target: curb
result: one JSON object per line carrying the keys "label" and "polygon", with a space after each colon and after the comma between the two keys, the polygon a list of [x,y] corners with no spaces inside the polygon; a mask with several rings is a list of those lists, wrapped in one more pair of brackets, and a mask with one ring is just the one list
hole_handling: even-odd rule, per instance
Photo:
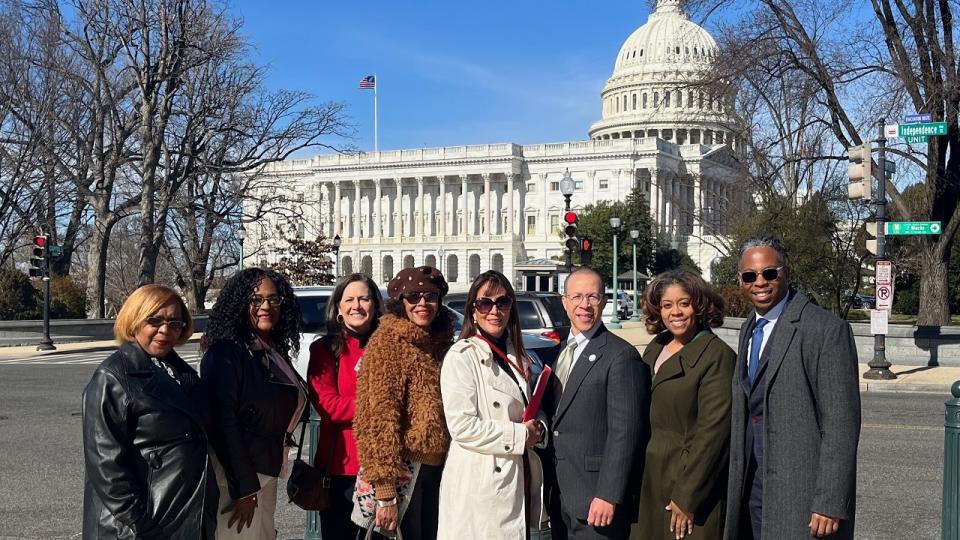
{"label": "curb", "polygon": [[951,396],[950,390],[952,383],[884,383],[866,382],[860,381],[860,393],[910,393],[941,394],[948,398]]}

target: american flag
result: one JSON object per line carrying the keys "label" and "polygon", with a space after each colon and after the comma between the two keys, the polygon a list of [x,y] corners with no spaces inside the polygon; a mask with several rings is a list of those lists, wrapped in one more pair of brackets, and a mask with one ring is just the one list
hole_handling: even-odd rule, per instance
{"label": "american flag", "polygon": [[374,75],[368,75],[361,79],[359,85],[359,89],[376,89],[376,80]]}

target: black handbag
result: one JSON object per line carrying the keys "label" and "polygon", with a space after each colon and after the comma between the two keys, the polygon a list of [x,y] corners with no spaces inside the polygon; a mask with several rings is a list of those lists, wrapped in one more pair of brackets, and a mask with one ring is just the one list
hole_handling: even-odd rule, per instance
{"label": "black handbag", "polygon": [[297,457],[293,463],[286,487],[289,501],[301,508],[308,511],[317,511],[322,512],[328,509],[329,503],[331,479],[328,473],[332,461],[335,444],[331,443],[330,451],[325,470],[321,470],[309,464],[302,460],[306,421],[303,421],[301,428]]}

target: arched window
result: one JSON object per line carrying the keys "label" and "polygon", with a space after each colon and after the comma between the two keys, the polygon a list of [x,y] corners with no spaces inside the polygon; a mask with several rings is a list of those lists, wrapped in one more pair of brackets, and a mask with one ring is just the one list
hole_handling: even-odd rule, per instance
{"label": "arched window", "polygon": [[387,255],[383,257],[382,266],[382,279],[385,284],[394,277],[394,263],[392,255]]}
{"label": "arched window", "polygon": [[654,108],[658,108],[660,103],[659,98],[659,92],[654,92],[653,95],[653,106]]}
{"label": "arched window", "polygon": [[472,254],[469,258],[469,279],[472,281],[478,277],[480,273],[481,261],[479,254]]}
{"label": "arched window", "polygon": [[448,282],[452,283],[456,283],[458,280],[458,258],[456,254],[451,254],[446,257],[445,273],[445,277]]}
{"label": "arched window", "polygon": [[647,93],[643,93],[642,96],[642,109],[646,109],[648,105],[648,98]]}
{"label": "arched window", "polygon": [[623,96],[623,109],[625,113],[628,109],[627,104],[628,106],[628,99],[626,94],[624,95]]}
{"label": "arched window", "polygon": [[405,255],[403,261],[403,268],[413,268],[415,265],[414,255]]}
{"label": "arched window", "polygon": [[615,98],[614,99],[616,104],[615,111],[615,112],[619,112],[619,99]]}
{"label": "arched window", "polygon": [[492,269],[498,272],[503,273],[503,255],[498,253],[493,255],[492,260]]}
{"label": "arched window", "polygon": [[670,107],[671,101],[671,91],[668,90],[664,92],[664,107]]}
{"label": "arched window", "polygon": [[362,274],[372,277],[372,257],[368,255],[362,257],[361,262],[361,268],[360,270]]}
{"label": "arched window", "polygon": [[352,257],[348,256],[343,256],[341,264],[341,275],[348,275],[353,273]]}
{"label": "arched window", "polygon": [[704,106],[704,97],[703,92],[698,92],[698,108],[703,110]]}
{"label": "arched window", "polygon": [[637,96],[634,92],[632,95],[632,110],[636,110],[637,108]]}
{"label": "arched window", "polygon": [[689,90],[687,96],[687,108],[693,108],[694,94],[692,90]]}
{"label": "arched window", "polygon": [[641,49],[640,51],[640,55],[642,58],[643,54],[643,49]]}
{"label": "arched window", "polygon": [[424,260],[424,265],[427,266],[432,267],[436,267],[436,258],[435,256],[431,254],[432,255],[427,255]]}

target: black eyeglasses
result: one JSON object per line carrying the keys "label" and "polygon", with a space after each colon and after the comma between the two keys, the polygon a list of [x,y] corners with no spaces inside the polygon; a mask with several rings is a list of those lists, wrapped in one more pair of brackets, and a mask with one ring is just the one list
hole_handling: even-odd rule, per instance
{"label": "black eyeglasses", "polygon": [[740,273],[741,281],[745,284],[753,283],[757,280],[758,276],[762,276],[765,281],[774,281],[778,279],[780,275],[780,271],[784,266],[774,267],[767,268],[758,273],[758,272],[751,270],[744,271]]}
{"label": "black eyeglasses", "polygon": [[508,296],[501,296],[495,299],[485,298],[479,298],[475,300],[473,304],[476,311],[482,314],[486,314],[490,312],[495,305],[498,308],[499,312],[503,313],[509,310],[513,303],[513,299]]}
{"label": "black eyeglasses", "polygon": [[178,320],[169,320],[156,316],[151,316],[146,319],[146,323],[151,326],[158,329],[165,325],[171,331],[182,331],[186,326],[186,322]]}
{"label": "black eyeglasses", "polygon": [[408,293],[405,293],[401,296],[404,300],[412,305],[420,303],[421,299],[425,299],[428,304],[432,304],[438,302],[439,298],[439,293],[435,292],[412,292]]}
{"label": "black eyeglasses", "polygon": [[283,298],[277,295],[273,295],[266,297],[255,295],[250,297],[249,302],[250,306],[255,309],[260,307],[265,301],[271,307],[273,308],[281,306],[284,302]]}

